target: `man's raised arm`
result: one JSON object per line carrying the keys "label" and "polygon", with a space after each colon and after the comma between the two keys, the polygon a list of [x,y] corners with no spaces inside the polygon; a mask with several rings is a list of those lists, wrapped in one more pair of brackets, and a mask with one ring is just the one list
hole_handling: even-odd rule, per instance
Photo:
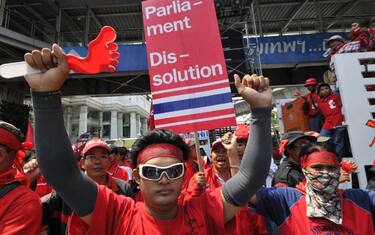
{"label": "man's raised arm", "polygon": [[97,187],[95,183],[81,172],[77,165],[75,158],[73,154],[70,141],[65,130],[62,110],[60,90],[65,80],[68,76],[69,70],[63,50],[58,45],[54,44],[52,50],[45,48],[40,51],[36,49],[30,53],[25,54],[25,60],[29,65],[35,69],[40,69],[42,73],[24,76],[31,89],[35,118],[35,139],[38,162],[40,169],[47,181],[75,211],[80,216],[86,216],[87,219],[94,209],[97,193]]}
{"label": "man's raised arm", "polygon": [[235,84],[240,95],[250,104],[252,111],[252,121],[250,129],[250,137],[247,144],[244,155],[242,159],[238,173],[229,180],[223,185],[222,192],[224,207],[224,221],[229,221],[236,213],[238,209],[247,203],[256,192],[264,183],[268,173],[271,159],[272,140],[271,137],[271,118],[272,92],[270,87],[268,78],[262,76],[252,75],[253,76],[245,75],[241,83],[239,76],[235,75]]}

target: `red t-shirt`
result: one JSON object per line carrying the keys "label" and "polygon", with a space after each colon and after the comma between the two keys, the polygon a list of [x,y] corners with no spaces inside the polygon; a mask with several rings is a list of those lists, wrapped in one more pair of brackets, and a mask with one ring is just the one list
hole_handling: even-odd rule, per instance
{"label": "red t-shirt", "polygon": [[318,105],[325,119],[325,121],[322,128],[327,129],[332,129],[342,124],[343,120],[343,115],[341,111],[342,105],[340,97],[334,94],[330,94],[327,98],[321,99],[318,100]]}
{"label": "red t-shirt", "polygon": [[117,162],[114,162],[110,167],[107,172],[113,177],[120,179],[127,182],[129,179],[129,178],[128,174],[126,170],[122,168],[120,168]]}
{"label": "red t-shirt", "polygon": [[[189,183],[191,179],[198,171],[187,161],[185,163],[184,161],[185,168],[184,179],[182,189],[185,190],[189,185]],[[209,165],[207,165],[202,157],[200,157],[200,162],[203,169],[205,169],[209,167]]]}
{"label": "red t-shirt", "polygon": [[310,93],[306,95],[306,100],[309,106],[309,109],[308,116],[312,117],[317,115],[318,111],[318,100],[321,98],[315,93]]}
{"label": "red t-shirt", "polygon": [[[225,223],[226,234],[235,235],[245,235],[258,234],[256,235],[268,234],[263,217],[259,214],[251,210],[246,206],[239,210],[233,219]],[[222,184],[219,179],[216,175],[213,166],[209,166],[205,171],[205,175],[206,181],[209,186],[206,190],[206,193],[216,190],[222,186]],[[189,187],[185,190],[184,195],[184,200],[189,200],[194,197],[200,195],[197,185],[193,177],[189,183]]]}
{"label": "red t-shirt", "polygon": [[42,214],[42,208],[39,196],[28,188],[26,186],[20,185],[15,188],[3,196],[0,200],[0,234],[5,235],[32,235],[36,235],[40,233]]}
{"label": "red t-shirt", "polygon": [[39,196],[40,197],[42,197],[52,192],[52,187],[48,185],[46,181],[44,176],[41,175],[37,177],[36,181],[37,183],[35,191]]}
{"label": "red t-shirt", "polygon": [[225,234],[224,225],[223,205],[220,188],[210,193],[202,193],[199,197],[195,197],[179,206],[178,212],[176,218],[171,220],[158,220],[148,214],[145,210],[144,203],[140,202],[135,203],[131,198],[117,195],[110,190],[99,185],[97,198],[94,211],[91,215],[91,226],[86,225],[77,215],[72,217],[70,223],[77,226],[70,226],[69,234],[79,235],[80,234],[93,234],[97,235],[114,234],[133,234],[137,235],[150,234],[154,235],[169,234],[173,235],[196,234],[202,235],[217,234]]}

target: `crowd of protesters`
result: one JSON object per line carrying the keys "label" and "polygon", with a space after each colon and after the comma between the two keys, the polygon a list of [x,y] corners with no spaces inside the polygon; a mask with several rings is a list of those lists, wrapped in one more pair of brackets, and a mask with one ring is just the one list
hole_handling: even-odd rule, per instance
{"label": "crowd of protesters", "polygon": [[[24,77],[31,89],[35,119],[35,151],[26,155],[21,132],[13,125],[0,120],[0,234],[184,234],[375,234],[375,168],[370,169],[368,190],[356,189],[340,189],[339,184],[350,180],[350,175],[357,167],[352,160],[343,160],[346,153],[342,128],[344,120],[340,98],[327,83],[318,84],[315,78],[307,79],[305,85],[310,93],[305,96],[307,113],[312,132],[293,131],[283,134],[279,148],[282,159],[272,180],[272,187],[265,187],[272,159],[271,113],[272,105],[272,94],[268,78],[256,75],[235,76],[235,85],[239,94],[251,107],[251,124],[238,124],[236,131],[227,133],[212,144],[210,158],[196,155],[196,143],[170,131],[155,129],[141,137],[135,142],[130,151],[122,147],[112,147],[99,138],[90,139],[79,148],[71,144],[64,126],[60,90],[69,72],[64,52],[58,45],[54,44],[51,49],[46,48],[25,54],[25,60],[30,66],[44,72]],[[372,18],[369,37],[365,37],[358,23],[352,24],[351,41],[358,42],[363,51],[374,49],[375,18]],[[344,40],[333,36],[328,42],[332,55],[340,50],[335,44]]]}
{"label": "crowd of protesters", "polygon": [[374,51],[375,49],[375,17],[371,17],[370,21],[367,29],[363,28],[359,22],[353,22],[350,29],[347,31],[347,39],[340,35],[334,35],[326,41],[326,45],[328,49],[325,53],[325,56],[330,60],[333,55],[343,53],[359,52]]}

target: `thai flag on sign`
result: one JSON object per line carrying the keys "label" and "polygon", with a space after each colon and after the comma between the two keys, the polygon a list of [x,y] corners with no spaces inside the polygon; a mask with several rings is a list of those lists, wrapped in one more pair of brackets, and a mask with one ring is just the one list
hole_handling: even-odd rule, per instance
{"label": "thai flag on sign", "polygon": [[152,93],[154,109],[155,124],[156,128],[171,129],[179,133],[183,133],[191,131],[212,129],[236,125],[234,110],[231,93],[227,79],[203,84],[171,89]]}
{"label": "thai flag on sign", "polygon": [[167,0],[163,1],[155,0],[142,1],[143,15],[152,97],[155,124],[155,128],[170,129],[178,133],[185,133],[193,131],[206,130],[236,125],[234,109],[224,57],[213,0]]}

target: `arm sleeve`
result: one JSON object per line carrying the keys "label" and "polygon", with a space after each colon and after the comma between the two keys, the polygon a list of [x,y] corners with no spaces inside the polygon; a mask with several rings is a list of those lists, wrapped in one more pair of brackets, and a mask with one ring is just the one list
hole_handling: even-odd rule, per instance
{"label": "arm sleeve", "polygon": [[271,108],[261,108],[252,110],[252,123],[250,129],[250,135],[238,173],[223,185],[222,192],[225,199],[232,204],[236,206],[242,206],[246,204],[252,196],[265,182],[269,169],[272,151],[271,126]]}
{"label": "arm sleeve", "polygon": [[32,94],[35,119],[35,135],[36,149],[39,167],[48,182],[76,212],[80,216],[84,216],[90,214],[93,210],[97,195],[97,187],[95,183],[80,171],[78,167],[72,151],[71,144],[65,129],[64,124],[60,92],[45,93],[33,92]]}
{"label": "arm sleeve", "polygon": [[279,188],[274,187],[272,188],[263,188],[259,190],[256,194],[256,211],[266,217],[273,221],[279,226],[289,217],[290,213],[290,208],[301,198],[301,194],[294,189],[285,187]]}

